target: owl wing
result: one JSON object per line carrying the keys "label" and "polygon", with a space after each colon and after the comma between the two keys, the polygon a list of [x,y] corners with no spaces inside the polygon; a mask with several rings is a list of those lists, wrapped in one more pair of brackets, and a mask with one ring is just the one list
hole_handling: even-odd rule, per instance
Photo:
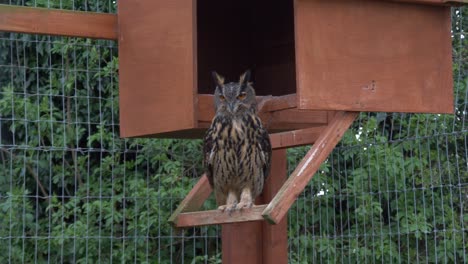
{"label": "owl wing", "polygon": [[213,187],[213,155],[214,149],[215,143],[214,145],[213,129],[210,127],[207,131],[204,139],[203,146],[203,162],[205,173],[208,179],[211,186]]}
{"label": "owl wing", "polygon": [[272,149],[268,132],[262,127],[261,127],[257,130],[259,131],[258,142],[258,146],[260,150],[262,157],[264,177],[264,180],[266,180],[270,173],[272,151]]}

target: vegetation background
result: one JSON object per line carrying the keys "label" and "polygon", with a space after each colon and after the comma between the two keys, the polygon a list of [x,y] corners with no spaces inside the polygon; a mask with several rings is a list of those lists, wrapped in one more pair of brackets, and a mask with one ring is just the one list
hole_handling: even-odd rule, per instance
{"label": "vegetation background", "polygon": [[[201,140],[119,139],[118,100],[118,63],[116,43],[111,41],[5,33],[0,34],[0,263],[220,263],[220,230],[216,227],[193,228],[181,233],[174,233],[166,220],[201,174]],[[468,48],[466,41],[468,24],[468,8],[452,8],[453,47],[456,115],[362,113],[358,119],[294,205],[289,214],[289,263],[354,263],[371,262],[394,263],[468,263],[468,120],[467,116]],[[42,7],[115,13],[116,1],[100,0],[38,0],[12,1],[2,3]],[[308,147],[288,149],[288,163],[291,170],[309,148]],[[211,199],[205,206],[211,208],[215,205]]]}

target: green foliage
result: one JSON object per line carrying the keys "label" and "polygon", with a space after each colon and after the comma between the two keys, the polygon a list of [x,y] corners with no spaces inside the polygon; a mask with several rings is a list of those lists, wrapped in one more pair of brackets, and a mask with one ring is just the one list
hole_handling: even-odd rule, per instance
{"label": "green foliage", "polygon": [[[218,228],[198,228],[181,232],[172,229],[166,220],[194,184],[201,171],[201,140],[137,139],[120,139],[118,123],[118,64],[116,43],[110,41],[0,33],[0,249],[0,263],[100,263],[117,262],[158,263],[221,263]],[[455,115],[418,115],[375,113],[363,113],[300,196],[289,213],[289,255],[291,263],[429,262],[460,263],[467,260],[468,192],[466,95],[468,86],[468,50],[462,29],[468,28],[468,8],[453,12],[453,46],[456,105]],[[107,12],[115,12],[114,1],[67,1],[38,0],[25,2],[32,6]],[[303,147],[288,150],[288,169],[292,170],[309,148]],[[214,202],[211,198],[206,204],[206,208],[214,208]]]}

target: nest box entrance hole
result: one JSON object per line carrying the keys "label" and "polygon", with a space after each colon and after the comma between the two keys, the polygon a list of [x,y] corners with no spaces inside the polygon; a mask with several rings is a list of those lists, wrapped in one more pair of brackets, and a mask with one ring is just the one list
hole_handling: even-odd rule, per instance
{"label": "nest box entrance hole", "polygon": [[241,73],[247,69],[252,69],[252,79],[257,95],[272,95],[277,96],[296,93],[295,49],[294,28],[294,12],[293,1],[282,0],[278,1],[256,0],[252,1],[246,0],[225,0],[223,1],[197,1],[197,10],[196,14],[197,26],[197,83],[199,94],[212,94],[215,89],[211,76],[213,70],[226,77],[226,82],[237,81]]}

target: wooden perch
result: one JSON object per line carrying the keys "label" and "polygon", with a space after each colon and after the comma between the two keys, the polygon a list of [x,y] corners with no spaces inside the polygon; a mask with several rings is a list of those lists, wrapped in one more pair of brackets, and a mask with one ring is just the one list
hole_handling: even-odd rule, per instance
{"label": "wooden perch", "polygon": [[206,174],[203,174],[199,181],[196,184],[185,198],[179,205],[178,207],[173,213],[169,219],[170,223],[177,225],[180,214],[184,212],[189,212],[196,211],[201,208],[203,204],[209,196],[211,194],[212,190],[207,177]]}
{"label": "wooden perch", "polygon": [[296,199],[319,168],[332,151],[359,113],[357,112],[344,112],[340,111],[335,114],[328,126],[322,127],[314,127],[306,129],[275,134],[270,135],[273,149],[279,149],[298,145],[315,143],[273,199],[268,205],[261,205],[239,212],[225,213],[218,210],[214,210],[197,212],[191,212],[199,209],[212,191],[209,185],[207,177],[204,174],[202,177],[172,215],[169,221],[176,227],[184,227],[221,224],[238,222],[255,221],[266,219],[269,223],[276,224],[280,222]]}
{"label": "wooden perch", "polygon": [[338,112],[331,122],[321,134],[310,150],[303,159],[270,203],[262,214],[264,218],[273,224],[278,224],[286,214],[298,196],[304,189],[305,187],[322,164],[332,151],[359,113],[357,112]]}
{"label": "wooden perch", "polygon": [[177,221],[174,223],[178,227],[188,227],[208,225],[224,224],[240,222],[260,221],[263,220],[262,213],[266,207],[266,205],[258,205],[260,206],[255,206],[249,209],[243,209],[239,211],[234,211],[229,214],[228,212],[222,212],[218,210],[201,211],[197,212],[182,213],[177,217]]}
{"label": "wooden perch", "polygon": [[[182,227],[181,224],[187,224],[187,221],[192,217],[196,218],[193,223],[200,223],[203,221],[210,221],[208,220],[199,220],[204,217],[209,217],[216,220],[223,219],[224,216],[220,216],[218,211],[208,211],[209,213],[200,214],[200,212],[193,214],[183,214],[186,213],[196,211],[201,208],[201,207],[212,191],[207,178],[204,173],[200,179],[174,212],[169,219],[169,222],[178,227]],[[278,133],[270,135],[273,150],[274,149],[281,149],[293,146],[312,144],[318,137],[325,127],[324,125],[319,127],[315,127],[287,132]],[[262,219],[261,214],[257,214],[252,220],[239,220],[241,219],[245,219],[245,215],[240,215],[238,219],[231,219],[235,222],[242,221],[254,221],[258,218]],[[261,209],[255,208],[254,213]],[[233,214],[232,218],[236,218],[236,214]]]}

